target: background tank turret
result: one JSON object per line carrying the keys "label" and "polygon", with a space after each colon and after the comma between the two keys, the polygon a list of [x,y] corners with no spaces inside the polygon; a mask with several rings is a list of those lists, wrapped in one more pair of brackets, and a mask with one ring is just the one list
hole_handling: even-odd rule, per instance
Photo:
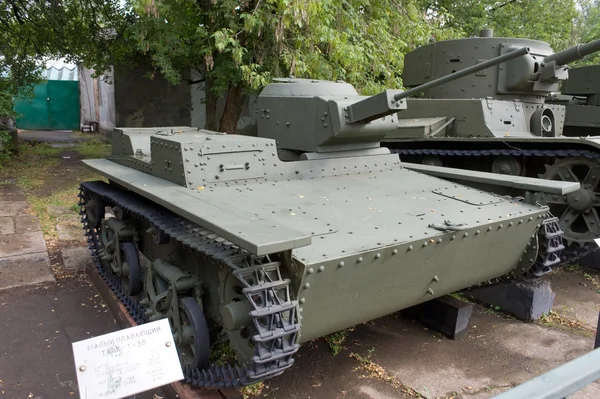
{"label": "background tank turret", "polygon": [[[108,180],[81,183],[81,218],[97,268],[139,324],[167,317],[170,321],[187,382],[195,386],[224,387],[243,385],[277,376],[293,365],[294,357],[302,343],[497,277],[536,274],[558,261],[562,233],[545,206],[487,192],[405,168],[390,150],[375,146],[382,135],[380,126],[390,126],[398,110],[405,107],[398,91],[388,91],[374,97],[358,97],[346,86],[340,86],[340,96],[310,95],[305,82],[269,84],[261,95],[263,117],[287,149],[302,154],[293,161],[282,161],[273,138],[230,135],[183,127],[114,130],[110,157],[83,162]],[[528,191],[564,194],[578,189],[579,184],[451,170],[454,180],[483,180],[508,187],[526,187]],[[216,348],[224,343],[234,350],[241,365],[210,365]],[[278,97],[287,106],[277,108],[272,96],[280,89],[291,90],[289,98]],[[306,118],[292,119],[303,112]]]}
{"label": "background tank turret", "polygon": [[569,75],[567,64],[600,50],[600,40],[575,46],[555,54],[546,42],[526,39],[493,37],[491,30],[486,30],[478,37],[437,42],[417,49],[405,55],[403,78],[406,87],[412,87],[469,66],[476,65],[492,57],[508,53],[525,45],[530,49],[529,53],[515,59],[472,75],[421,91],[424,96],[407,99],[407,109],[401,113],[397,129],[389,133],[381,143],[407,161],[521,176],[540,177],[551,180],[577,181],[583,183],[579,192],[563,196],[539,195],[539,201],[550,205],[551,211],[557,215],[569,246],[567,251],[563,251],[565,262],[570,262],[598,248],[593,239],[600,237],[600,186],[600,137],[572,138],[562,136],[565,111],[564,105],[545,103],[548,94],[557,90]]}
{"label": "background tank turret", "polygon": [[523,46],[446,76],[425,82],[418,87],[407,91],[397,90],[386,90],[374,96],[361,96],[349,83],[290,78],[291,79],[276,79],[277,83],[267,85],[258,97],[257,111],[259,114],[257,123],[259,136],[276,140],[280,149],[302,154],[303,158],[340,156],[354,150],[353,155],[357,155],[357,150],[376,149],[374,153],[382,153],[379,149],[381,140],[398,127],[398,118],[402,118],[407,108],[406,98],[425,89],[434,88],[512,60],[529,53],[529,47]]}
{"label": "background tank turret", "polygon": [[593,65],[575,68],[569,70],[569,79],[563,83],[559,93],[552,94],[547,101],[552,104],[560,104],[565,106],[566,112],[563,133],[566,136],[595,136],[600,135],[600,65]]}

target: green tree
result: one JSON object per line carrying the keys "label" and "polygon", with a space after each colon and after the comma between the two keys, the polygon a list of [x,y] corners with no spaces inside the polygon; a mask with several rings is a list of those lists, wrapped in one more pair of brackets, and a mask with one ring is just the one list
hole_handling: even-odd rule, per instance
{"label": "green tree", "polygon": [[[588,42],[594,40],[600,39],[600,0],[580,0],[580,7],[581,11],[576,25],[577,29],[577,35],[580,39],[581,42]],[[577,66],[600,64],[600,54],[596,53],[596,54],[591,55],[576,63]]]}
{"label": "green tree", "polygon": [[458,2],[450,0],[424,0],[421,5],[434,15],[441,11],[450,17],[439,21],[445,26],[460,30],[466,36],[477,35],[481,29],[488,27],[494,29],[495,36],[502,37],[511,37],[535,39],[548,42],[556,52],[576,43],[576,35],[575,22],[578,16],[576,0],[505,0],[501,1],[489,0],[466,0]]}
{"label": "green tree", "polygon": [[[256,92],[272,78],[291,75],[321,79],[345,79],[367,94],[388,87],[401,87],[400,75],[404,53],[435,38],[439,39],[452,37],[454,30],[441,28],[428,22],[417,0],[394,1],[384,0],[361,1],[357,0],[221,0],[214,1],[184,0],[131,0],[129,10],[135,21],[127,31],[127,37],[133,41],[133,46],[148,59],[155,68],[174,84],[186,79],[191,82],[204,81],[207,89],[207,128],[228,132],[235,130],[245,95]],[[223,114],[218,124],[215,118],[216,96],[226,94],[226,102]],[[187,76],[190,67],[201,77],[195,80]]]}
{"label": "green tree", "polygon": [[0,43],[0,115],[12,115],[12,97],[19,95],[25,95],[31,92],[32,85],[39,81],[44,59],[65,57],[67,61],[78,62],[84,61],[88,64],[98,66],[103,70],[113,63],[117,55],[127,54],[127,50],[119,51],[127,46],[118,32],[122,32],[127,21],[120,12],[119,0],[5,0],[0,3],[0,32],[2,36]]}

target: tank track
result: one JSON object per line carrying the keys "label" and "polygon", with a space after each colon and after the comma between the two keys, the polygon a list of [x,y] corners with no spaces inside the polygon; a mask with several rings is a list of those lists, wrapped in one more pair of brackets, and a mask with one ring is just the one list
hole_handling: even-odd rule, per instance
{"label": "tank track", "polygon": [[[120,278],[112,274],[102,263],[99,253],[98,231],[89,224],[85,209],[85,196],[90,195],[100,199],[106,205],[118,206],[122,208],[125,215],[150,222],[156,229],[190,250],[201,253],[227,265],[242,284],[244,292],[253,308],[250,314],[258,333],[253,336],[254,345],[254,356],[243,365],[211,365],[205,369],[193,368],[184,364],[183,369],[185,383],[195,387],[216,388],[228,388],[249,385],[281,374],[294,363],[293,355],[298,351],[300,345],[295,342],[300,328],[297,311],[297,301],[291,299],[289,287],[290,280],[281,278],[278,262],[260,263],[262,257],[257,257],[203,228],[135,194],[117,189],[101,181],[85,182],[80,184],[79,201],[81,219],[93,261],[98,273],[122,303],[136,323],[143,324],[148,322],[144,307],[140,304],[141,298],[130,297],[123,288]],[[284,301],[276,292],[285,292]],[[291,317],[282,317],[284,312],[291,312]],[[273,272],[277,278],[265,278],[266,275],[273,276]],[[258,296],[263,300],[258,302],[253,299]]]}
{"label": "tank track", "polygon": [[[522,156],[527,157],[583,157],[600,162],[600,153],[586,150],[569,149],[561,150],[521,149],[514,148],[508,149],[459,150],[451,149],[435,149],[431,148],[425,149],[394,149],[390,148],[390,151],[397,154],[401,157],[405,155],[428,155],[451,156],[465,157],[474,156],[514,156],[518,157]],[[579,247],[572,245],[561,251],[560,262],[553,267],[570,264],[600,249],[594,242],[588,242]]]}

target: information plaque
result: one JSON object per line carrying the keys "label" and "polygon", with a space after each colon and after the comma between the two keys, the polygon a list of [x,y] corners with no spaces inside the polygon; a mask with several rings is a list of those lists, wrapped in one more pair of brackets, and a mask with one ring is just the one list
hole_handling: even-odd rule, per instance
{"label": "information plaque", "polygon": [[73,343],[73,350],[80,398],[95,399],[119,399],[178,381],[184,378],[168,320],[167,318]]}

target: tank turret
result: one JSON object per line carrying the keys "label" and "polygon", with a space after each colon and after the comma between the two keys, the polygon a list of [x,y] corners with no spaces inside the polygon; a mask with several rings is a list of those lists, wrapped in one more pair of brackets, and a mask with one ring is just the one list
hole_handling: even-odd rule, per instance
{"label": "tank turret", "polygon": [[[289,78],[267,85],[258,97],[258,130],[260,136],[277,140],[279,148],[308,153],[318,153],[344,151],[352,151],[379,148],[381,140],[392,130],[397,129],[398,119],[397,113],[407,109],[406,99],[415,93],[452,82],[468,75],[479,73],[487,69],[529,54],[530,48],[525,47],[516,47],[505,53],[459,71],[455,71],[439,78],[425,82],[419,86],[407,91],[397,90],[386,90],[374,96],[361,96],[349,83]],[[307,154],[303,157],[317,156]]]}
{"label": "tank turret", "polygon": [[[480,64],[493,57],[509,53],[525,45],[530,49],[529,53],[499,65],[488,68],[473,75],[421,90],[423,97],[407,98],[407,109],[399,113],[398,128],[388,134],[381,144],[398,154],[403,161],[408,162],[520,176],[541,177],[550,180],[576,181],[582,183],[579,192],[563,196],[547,196],[541,193],[538,200],[549,205],[552,212],[558,216],[568,244],[563,260],[568,263],[599,248],[593,241],[600,237],[600,194],[600,137],[578,138],[564,137],[565,105],[547,102],[548,94],[558,90],[563,82],[577,91],[591,91],[594,87],[577,77],[569,82],[568,64],[600,50],[600,39],[555,53],[546,42],[521,38],[494,37],[491,30],[486,30],[478,37],[437,42],[419,48],[405,55],[403,77],[405,86],[415,88],[465,67]],[[583,119],[581,114],[570,118],[579,124]]]}
{"label": "tank turret", "polygon": [[525,45],[531,49],[530,53],[501,65],[491,67],[465,79],[457,80],[423,90],[425,98],[474,98],[515,99],[539,103],[543,103],[546,95],[559,89],[559,83],[569,78],[567,65],[588,55],[600,51],[600,40],[574,46],[558,53],[554,53],[549,45],[542,41],[518,38],[494,37],[488,29],[478,37],[438,42],[419,48],[405,55],[405,66],[403,77],[405,87],[416,87],[439,77],[450,74],[469,65],[478,64],[491,58],[511,52]]}
{"label": "tank turret", "polygon": [[567,136],[596,136],[600,135],[600,65],[591,65],[582,67],[574,68],[569,70],[569,79],[562,84],[560,94],[552,94],[547,101],[553,104],[560,104],[565,106],[566,112],[563,134]]}

